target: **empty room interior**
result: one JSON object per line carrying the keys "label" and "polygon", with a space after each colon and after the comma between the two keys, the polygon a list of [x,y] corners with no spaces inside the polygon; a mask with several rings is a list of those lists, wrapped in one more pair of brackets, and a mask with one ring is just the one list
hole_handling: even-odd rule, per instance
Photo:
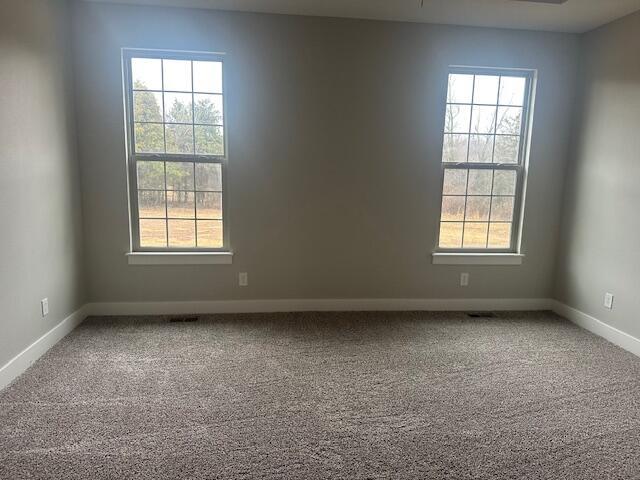
{"label": "empty room interior", "polygon": [[640,480],[640,151],[640,0],[1,0],[0,15],[0,479],[217,479]]}

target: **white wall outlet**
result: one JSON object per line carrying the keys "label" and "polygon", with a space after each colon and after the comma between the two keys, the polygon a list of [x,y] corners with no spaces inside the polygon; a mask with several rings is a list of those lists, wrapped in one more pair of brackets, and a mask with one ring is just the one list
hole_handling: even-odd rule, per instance
{"label": "white wall outlet", "polygon": [[614,295],[610,293],[605,293],[604,298],[604,307],[610,310],[614,307],[613,306]]}
{"label": "white wall outlet", "polygon": [[240,272],[239,275],[239,286],[248,286],[248,276],[247,272]]}
{"label": "white wall outlet", "polygon": [[460,286],[461,286],[465,287],[469,285],[469,273],[464,272],[466,273],[460,273]]}
{"label": "white wall outlet", "polygon": [[49,310],[48,298],[45,298],[41,300],[41,309],[42,317],[48,316]]}

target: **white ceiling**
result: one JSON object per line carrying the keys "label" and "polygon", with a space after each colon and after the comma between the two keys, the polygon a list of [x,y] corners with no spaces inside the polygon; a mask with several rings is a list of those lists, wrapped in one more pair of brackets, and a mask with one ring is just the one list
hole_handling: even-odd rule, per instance
{"label": "white ceiling", "polygon": [[640,9],[640,0],[569,0],[561,5],[538,3],[545,0],[425,0],[421,8],[421,0],[86,0],[149,5],[204,8],[285,14],[341,17],[478,26],[573,32],[585,32]]}

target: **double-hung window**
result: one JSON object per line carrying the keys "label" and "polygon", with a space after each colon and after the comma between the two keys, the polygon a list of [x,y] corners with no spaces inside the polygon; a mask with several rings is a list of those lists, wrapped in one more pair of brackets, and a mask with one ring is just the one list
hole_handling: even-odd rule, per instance
{"label": "double-hung window", "polygon": [[451,68],[449,73],[444,132],[442,163],[443,183],[438,252],[496,252],[513,253],[518,251],[526,162],[526,153],[532,95],[533,72],[527,71]]}
{"label": "double-hung window", "polygon": [[228,230],[225,225],[224,204],[224,187],[227,167],[223,78],[223,58],[212,54],[125,50],[123,57],[124,63],[128,142],[128,161],[131,219],[132,245],[134,251],[218,251],[228,249]]}

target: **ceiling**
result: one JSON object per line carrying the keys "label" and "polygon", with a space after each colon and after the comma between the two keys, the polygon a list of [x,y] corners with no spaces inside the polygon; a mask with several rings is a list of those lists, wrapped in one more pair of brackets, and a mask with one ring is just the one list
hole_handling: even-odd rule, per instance
{"label": "ceiling", "polygon": [[447,24],[571,32],[585,32],[640,9],[640,0],[569,0],[560,5],[548,4],[541,0],[424,0],[421,8],[421,0],[85,0],[148,5],[203,8],[285,14],[357,18]]}

